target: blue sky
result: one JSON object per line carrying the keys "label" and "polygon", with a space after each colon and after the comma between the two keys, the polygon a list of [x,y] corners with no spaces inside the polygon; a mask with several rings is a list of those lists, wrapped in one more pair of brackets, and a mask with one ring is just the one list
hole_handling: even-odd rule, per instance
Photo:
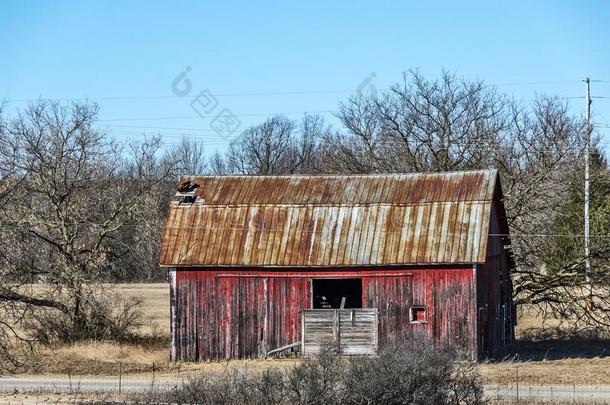
{"label": "blue sky", "polygon": [[[25,105],[22,99],[88,97],[101,105],[100,124],[112,130],[115,136],[127,139],[160,132],[169,145],[182,133],[201,137],[208,145],[208,150],[222,149],[227,141],[209,128],[213,115],[226,108],[241,120],[241,128],[264,119],[265,114],[288,113],[295,119],[305,112],[331,111],[374,72],[373,84],[380,90],[399,80],[403,71],[416,67],[432,78],[445,69],[469,79],[482,79],[519,98],[530,99],[538,92],[570,97],[583,96],[583,77],[610,81],[610,3],[599,1],[428,2],[420,1],[388,2],[275,2],[35,1],[13,1],[0,4],[0,99],[9,99],[9,113]],[[219,105],[208,115],[197,117],[189,104],[205,88],[215,95]],[[188,66],[191,70],[187,76],[193,88],[187,97],[176,97],[172,92],[172,80]],[[594,121],[604,123],[610,121],[610,98],[594,100]],[[592,95],[610,97],[610,83],[593,83]],[[576,113],[582,112],[584,102],[581,98],[568,101]],[[600,128],[601,133],[610,133],[608,128]],[[323,113],[334,123],[331,113]]]}

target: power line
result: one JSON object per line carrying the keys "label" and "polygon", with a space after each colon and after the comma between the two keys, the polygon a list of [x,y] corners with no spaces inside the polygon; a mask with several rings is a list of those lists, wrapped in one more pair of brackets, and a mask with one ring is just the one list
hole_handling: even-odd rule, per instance
{"label": "power line", "polygon": [[[185,116],[171,116],[149,117],[130,117],[106,119],[99,119],[95,122],[113,122],[138,121],[174,120],[208,118],[214,118],[218,115],[187,115]],[[303,111],[279,112],[257,113],[247,113],[233,114],[234,116],[241,117],[257,117],[261,116],[266,117],[277,115],[289,115],[312,114],[325,114],[334,115],[338,112],[334,110],[317,110],[309,111],[305,110]],[[571,96],[569,97],[558,97],[557,99],[567,100],[576,99],[584,99],[584,96]],[[524,101],[535,101],[535,99],[528,99]],[[596,98],[608,98],[606,97],[593,97]]]}
{"label": "power line", "polygon": [[[152,134],[153,135],[159,137],[163,142],[163,146],[180,146],[183,144],[179,140],[186,139],[192,141],[200,142],[205,146],[213,146],[228,145],[232,142],[234,138],[216,139],[211,138],[204,135],[199,136],[197,135],[176,135],[166,136],[162,134]],[[123,137],[131,138],[126,140],[134,140],[143,135],[150,135],[150,134],[126,133],[110,134],[112,135],[118,135],[118,138]],[[394,140],[390,139],[385,141],[386,146],[389,145],[405,145],[401,140]],[[580,152],[583,148],[576,146],[571,146],[564,149],[567,152]],[[476,149],[481,150],[483,147],[492,148],[498,145],[490,143],[484,145],[480,145]],[[605,147],[610,146],[610,142],[598,142],[594,146]],[[462,143],[453,145],[457,146],[465,146],[466,144]]]}
{"label": "power line", "polygon": [[215,137],[213,133],[205,132],[207,133],[187,132],[179,132],[141,131],[112,130],[107,133],[110,135],[130,135],[137,136],[148,135],[152,135],[164,137],[187,137],[191,136],[196,137],[208,137],[213,138]]}
{"label": "power line", "polygon": [[166,127],[152,126],[130,125],[122,125],[114,124],[112,125],[105,125],[106,128],[110,130],[114,127],[129,128],[141,128],[146,129],[169,130],[192,131],[197,131],[210,132],[215,130],[209,128],[196,128],[174,127]]}
{"label": "power line", "polygon": [[[204,118],[214,118],[218,115],[190,115],[188,116],[172,116],[152,117],[128,118],[106,119],[99,119],[95,122],[110,122],[133,121],[145,121],[168,120],[193,119]],[[255,117],[258,116],[265,116],[265,117],[277,115],[313,114],[334,114],[335,112],[331,110],[321,110],[317,111],[300,111],[284,112],[262,113],[231,114],[234,116],[246,117],[251,116]]]}
{"label": "power line", "polygon": [[[592,108],[595,113],[604,121],[604,125],[608,126],[609,124],[605,116],[593,105],[592,104]],[[594,122],[591,124],[595,125],[598,124]]]}
{"label": "power line", "polygon": [[[116,125],[119,129],[115,129],[108,126],[104,129],[108,130],[110,135],[141,136],[147,135],[156,136],[163,138],[198,138],[202,139],[223,137],[219,134],[215,130],[207,128],[191,128],[169,127],[136,126],[126,125]],[[594,123],[596,128],[610,128],[610,125]],[[404,142],[400,139],[393,139],[389,137],[382,142],[389,142],[394,141],[402,143]],[[610,145],[610,141],[608,142],[597,142],[596,145]],[[487,142],[483,144],[490,146],[497,145],[493,142]],[[451,145],[469,145],[469,143],[465,143],[455,143]],[[188,131],[186,132],[166,132],[166,130],[181,131]],[[125,127],[129,128],[133,128],[135,130],[121,129]],[[137,128],[144,128],[138,132]],[[227,140],[222,140],[222,142],[229,141]]]}
{"label": "power line", "polygon": [[583,82],[580,80],[565,80],[563,81],[551,81],[529,82],[514,82],[495,84],[490,84],[493,86],[521,86],[540,85],[563,84],[571,84]]}
{"label": "power line", "polygon": [[[7,102],[21,102],[44,101],[109,101],[132,100],[176,99],[189,99],[189,96],[165,95],[151,95],[149,96],[119,96],[97,97],[76,97],[72,98],[68,97],[52,98],[35,98],[9,99],[3,100]],[[287,91],[254,92],[232,93],[210,93],[215,97],[248,97],[265,96],[288,95],[324,94],[337,93],[356,93],[358,89],[352,89],[348,90],[309,90]],[[386,91],[390,89],[377,89],[380,91]]]}
{"label": "power line", "polygon": [[[191,226],[166,226],[163,224],[123,224],[120,226],[132,226],[159,227],[169,229],[189,229],[212,230],[223,230],[246,231],[251,231],[253,227],[224,227],[220,226],[214,227],[189,225]],[[489,233],[488,236],[497,237],[573,237],[584,238],[586,235],[581,234],[569,233]],[[32,221],[24,220],[13,220],[1,219],[0,223],[13,224],[48,225],[52,222],[39,220]],[[85,221],[78,221],[71,224],[98,226],[107,226],[108,224],[104,223]],[[261,227],[260,229],[266,231],[283,231],[285,228],[267,228]],[[610,235],[590,235],[590,238],[609,239]],[[393,231],[389,230],[383,230],[381,231],[388,234],[397,233],[402,233],[402,230]],[[300,233],[314,233],[313,229],[301,229]],[[436,232],[427,232],[420,235],[432,235]],[[445,235],[453,236],[458,234],[452,233],[441,233]],[[324,230],[317,229],[315,233],[322,232]]]}
{"label": "power line", "polygon": [[[28,102],[37,101],[110,101],[133,100],[179,99],[188,98],[188,96],[166,95],[144,95],[140,96],[126,95],[121,96],[69,97],[44,97],[32,98],[8,99],[2,100],[8,103]],[[320,89],[316,90],[299,90],[277,91],[228,92],[218,93],[211,93],[215,97],[249,97],[266,96],[289,95],[323,94],[342,93],[357,93],[358,89]],[[563,81],[551,81],[511,82],[495,84],[489,83],[490,86],[496,86],[500,87],[509,86],[526,86],[543,85],[564,84],[579,83],[583,80],[565,80]],[[378,91],[389,91],[393,88],[379,88]],[[607,82],[602,80],[591,80],[598,82]]]}

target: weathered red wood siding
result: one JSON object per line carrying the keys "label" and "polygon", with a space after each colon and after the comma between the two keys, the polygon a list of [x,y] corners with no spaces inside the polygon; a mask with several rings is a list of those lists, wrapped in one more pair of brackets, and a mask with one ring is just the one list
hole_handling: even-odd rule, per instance
{"label": "weathered red wood siding", "polygon": [[300,311],[304,308],[309,308],[311,299],[308,279],[240,277],[232,277],[224,271],[211,271],[177,270],[176,274],[175,301],[172,306],[174,324],[172,330],[174,347],[172,353],[175,360],[188,360],[192,361],[210,359],[256,357],[263,356],[268,350],[300,339]]}
{"label": "weathered red wood siding", "polygon": [[508,256],[503,241],[507,232],[502,226],[503,221],[500,217],[504,214],[495,202],[491,209],[490,230],[485,263],[477,265],[476,276],[477,280],[478,352],[482,355],[498,352],[514,341],[515,312],[512,302],[512,286]]}
{"label": "weathered red wood siding", "polygon": [[[435,346],[457,350],[474,357],[477,351],[476,344],[475,304],[476,300],[472,266],[465,268],[414,270],[412,277],[363,277],[363,301],[367,307],[377,307],[379,311],[379,334],[380,344],[388,343],[396,339],[414,334],[434,340]],[[410,323],[410,308],[414,305],[427,307],[426,321],[422,323]]]}
{"label": "weathered red wood siding", "polygon": [[[172,310],[172,359],[193,361],[211,359],[261,357],[269,350],[301,340],[300,310],[311,307],[311,280],[315,278],[362,278],[362,307],[379,308],[379,336],[381,344],[415,333],[431,337],[439,347],[448,347],[469,353],[473,358],[476,354],[475,291],[472,265],[456,265],[452,268],[416,267],[365,269],[321,269],[317,270],[275,269],[271,271],[256,269],[177,269],[173,277]],[[423,323],[410,323],[410,309],[412,305],[424,305],[427,309],[427,321]]]}

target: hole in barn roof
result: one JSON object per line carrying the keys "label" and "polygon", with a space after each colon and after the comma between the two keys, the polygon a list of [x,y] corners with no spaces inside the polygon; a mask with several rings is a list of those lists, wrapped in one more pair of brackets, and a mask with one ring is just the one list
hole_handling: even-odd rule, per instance
{"label": "hole in barn roof", "polygon": [[194,192],[198,187],[199,189],[199,184],[189,181],[191,180],[186,180],[180,184],[177,190],[178,192],[183,193],[189,193]]}
{"label": "hole in barn roof", "polygon": [[196,183],[189,180],[186,180],[179,185],[175,196],[175,200],[180,204],[185,204],[202,203],[205,201],[199,196],[195,195],[195,191],[199,188],[199,184]]}

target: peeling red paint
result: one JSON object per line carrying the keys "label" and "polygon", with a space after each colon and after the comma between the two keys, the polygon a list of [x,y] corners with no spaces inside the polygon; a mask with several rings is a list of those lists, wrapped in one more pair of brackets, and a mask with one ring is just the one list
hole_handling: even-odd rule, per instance
{"label": "peeling red paint", "polygon": [[[475,294],[474,272],[471,266],[459,266],[451,268],[355,270],[305,271],[296,274],[255,270],[228,272],[224,270],[197,269],[176,271],[176,296],[178,300],[173,316],[176,320],[173,333],[176,344],[174,360],[189,360],[264,357],[266,351],[301,340],[301,310],[312,308],[311,280],[321,277],[328,278],[358,277],[362,279],[362,303],[364,308],[379,308],[379,339],[382,344],[414,334],[422,334],[434,340],[437,345],[461,350],[470,353],[476,353]],[[427,308],[428,322],[411,324],[409,312],[412,305],[422,305]]]}

